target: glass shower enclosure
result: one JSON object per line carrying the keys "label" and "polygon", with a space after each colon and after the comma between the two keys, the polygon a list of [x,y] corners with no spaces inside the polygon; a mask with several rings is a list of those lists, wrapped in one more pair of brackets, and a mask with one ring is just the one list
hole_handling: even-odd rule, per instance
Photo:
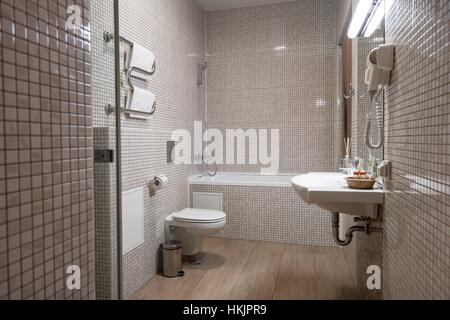
{"label": "glass shower enclosure", "polygon": [[93,134],[94,158],[94,195],[95,217],[95,258],[96,298],[100,300],[116,300],[121,298],[121,258],[119,253],[121,245],[120,236],[120,219],[121,197],[117,196],[121,194],[120,171],[120,108],[117,107],[120,100],[120,83],[117,76],[119,56],[119,47],[116,42],[118,31],[118,0],[113,0],[91,1],[91,9],[92,77]]}

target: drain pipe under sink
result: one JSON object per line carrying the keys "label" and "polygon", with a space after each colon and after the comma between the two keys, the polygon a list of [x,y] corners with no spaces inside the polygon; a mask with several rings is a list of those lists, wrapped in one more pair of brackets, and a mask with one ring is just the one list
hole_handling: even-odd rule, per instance
{"label": "drain pipe under sink", "polygon": [[355,222],[364,222],[367,224],[364,226],[353,226],[347,231],[345,236],[346,238],[345,240],[341,240],[339,235],[340,219],[340,213],[332,213],[332,219],[333,237],[335,242],[340,246],[344,247],[350,245],[353,239],[355,232],[364,232],[369,236],[373,231],[378,233],[382,232],[382,228],[375,228],[371,227],[371,218],[355,218]]}

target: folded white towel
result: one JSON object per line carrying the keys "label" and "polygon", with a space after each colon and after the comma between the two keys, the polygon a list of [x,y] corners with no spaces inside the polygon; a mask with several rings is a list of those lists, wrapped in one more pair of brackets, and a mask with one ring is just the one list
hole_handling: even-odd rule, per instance
{"label": "folded white towel", "polygon": [[129,96],[127,109],[141,112],[150,113],[154,110],[153,109],[156,99],[155,95],[149,91],[142,89],[138,88],[134,88],[134,92]]}
{"label": "folded white towel", "polygon": [[142,70],[146,71],[150,73],[153,72],[153,68],[155,61],[155,57],[153,53],[149,50],[140,45],[135,43],[133,46],[129,67],[136,67]]}

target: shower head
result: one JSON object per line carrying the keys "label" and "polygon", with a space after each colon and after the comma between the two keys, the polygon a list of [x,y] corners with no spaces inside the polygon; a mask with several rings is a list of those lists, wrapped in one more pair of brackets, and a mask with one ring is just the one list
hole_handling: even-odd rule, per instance
{"label": "shower head", "polygon": [[208,68],[208,64],[209,63],[205,62],[201,64],[201,68],[203,72],[204,71]]}

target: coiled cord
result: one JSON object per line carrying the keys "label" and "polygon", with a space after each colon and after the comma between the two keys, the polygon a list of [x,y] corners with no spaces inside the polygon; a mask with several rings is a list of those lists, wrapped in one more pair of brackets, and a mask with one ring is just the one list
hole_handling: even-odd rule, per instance
{"label": "coiled cord", "polygon": [[[384,146],[385,142],[384,125],[384,116],[383,107],[382,103],[378,100],[383,90],[379,90],[378,92],[371,92],[370,94],[371,100],[367,118],[366,135],[366,144],[369,149],[374,150],[379,149]],[[375,114],[378,130],[378,144],[374,144],[371,137],[372,129],[372,112],[373,104],[375,104]]]}

